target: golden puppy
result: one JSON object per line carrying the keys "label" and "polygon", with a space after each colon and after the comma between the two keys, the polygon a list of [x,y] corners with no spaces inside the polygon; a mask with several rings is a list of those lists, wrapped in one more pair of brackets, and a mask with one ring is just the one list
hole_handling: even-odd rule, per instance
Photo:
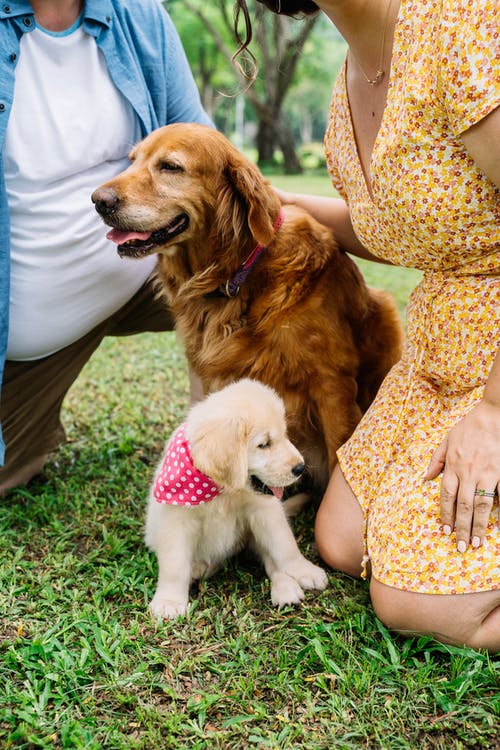
{"label": "golden puppy", "polygon": [[365,409],[371,402],[385,374],[400,355],[403,329],[395,304],[389,294],[368,288],[353,260],[340,251],[332,232],[296,206],[282,206],[275,192],[256,167],[220,133],[208,127],[194,124],[175,124],[158,129],[131,150],[131,167],[93,192],[93,200],[104,221],[114,229],[107,236],[116,242],[122,257],[139,258],[157,252],[161,285],[171,308],[191,366],[208,393],[244,376],[260,380],[274,388],[285,401],[290,437],[303,455],[317,489],[324,489],[336,460],[336,449],[349,437]]}
{"label": "golden puppy", "polygon": [[284,404],[274,391],[256,380],[243,379],[212,394],[192,407],[185,422],[172,436],[156,472],[149,496],[145,535],[146,544],[157,554],[159,568],[158,585],[150,607],[156,618],[172,618],[186,613],[190,581],[212,574],[224,560],[248,545],[258,554],[271,581],[271,602],[278,607],[298,603],[304,596],[304,589],[325,589],[328,579],[324,570],[305,559],[299,550],[287,520],[285,504],[300,502],[300,497],[281,502],[284,488],[296,481],[304,469],[303,457],[287,438]]}

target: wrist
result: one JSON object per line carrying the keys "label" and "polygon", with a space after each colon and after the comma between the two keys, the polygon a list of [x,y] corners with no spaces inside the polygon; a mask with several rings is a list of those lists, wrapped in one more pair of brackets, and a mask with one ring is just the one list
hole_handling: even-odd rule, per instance
{"label": "wrist", "polygon": [[483,396],[483,400],[487,405],[499,410],[500,410],[500,355],[497,354],[494,361],[485,385]]}
{"label": "wrist", "polygon": [[485,393],[482,398],[473,409],[478,419],[481,426],[481,429],[489,431],[493,429],[495,433],[500,433],[500,403],[499,399],[490,399],[489,394]]}
{"label": "wrist", "polygon": [[496,409],[500,412],[500,394],[494,393],[490,393],[485,390],[485,392],[482,399],[482,403],[489,407]]}

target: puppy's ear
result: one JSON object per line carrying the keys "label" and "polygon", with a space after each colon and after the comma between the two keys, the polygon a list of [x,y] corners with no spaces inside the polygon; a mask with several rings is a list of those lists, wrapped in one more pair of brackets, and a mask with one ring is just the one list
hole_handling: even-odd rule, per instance
{"label": "puppy's ear", "polygon": [[196,467],[220,485],[230,490],[243,489],[248,477],[248,454],[247,443],[248,433],[245,421],[240,418],[232,417],[223,419],[219,417],[212,420],[205,420],[198,424],[189,436],[192,458]]}
{"label": "puppy's ear", "polygon": [[[231,155],[227,168],[226,173],[233,188],[243,200],[247,222],[252,235],[259,244],[266,246],[272,239],[274,235],[273,221],[270,216],[277,213],[279,206],[279,199],[274,200],[274,194],[257,167],[237,152]],[[275,207],[270,205],[270,196],[273,202],[277,202]]]}

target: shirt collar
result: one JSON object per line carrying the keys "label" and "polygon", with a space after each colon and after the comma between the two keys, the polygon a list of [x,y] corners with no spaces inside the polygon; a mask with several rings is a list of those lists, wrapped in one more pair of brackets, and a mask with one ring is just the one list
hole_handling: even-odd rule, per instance
{"label": "shirt collar", "polygon": [[94,21],[106,27],[110,27],[113,15],[113,8],[111,0],[86,0],[83,11],[83,16],[84,20]]}
{"label": "shirt collar", "polygon": [[31,3],[26,0],[13,0],[12,2],[0,4],[0,19],[9,19],[21,16],[32,16],[34,15]]}

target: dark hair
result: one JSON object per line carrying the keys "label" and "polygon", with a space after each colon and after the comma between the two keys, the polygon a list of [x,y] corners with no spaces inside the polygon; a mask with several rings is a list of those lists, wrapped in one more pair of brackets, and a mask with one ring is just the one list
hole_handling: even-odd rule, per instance
{"label": "dark hair", "polygon": [[276,13],[289,16],[294,16],[298,14],[304,14],[308,15],[317,12],[319,9],[316,3],[311,0],[256,0],[264,5],[270,10]]}
{"label": "dark hair", "polygon": [[[234,30],[236,38],[240,46],[233,56],[233,60],[245,50],[249,51],[248,47],[252,39],[252,27],[250,17],[246,0],[235,0],[234,13]],[[319,11],[319,8],[313,0],[256,0],[260,3],[265,6],[274,13],[289,16],[310,15]],[[238,30],[238,23],[241,12],[243,16],[245,27],[245,38],[242,38]],[[250,53],[251,59],[255,62],[252,54]]]}

